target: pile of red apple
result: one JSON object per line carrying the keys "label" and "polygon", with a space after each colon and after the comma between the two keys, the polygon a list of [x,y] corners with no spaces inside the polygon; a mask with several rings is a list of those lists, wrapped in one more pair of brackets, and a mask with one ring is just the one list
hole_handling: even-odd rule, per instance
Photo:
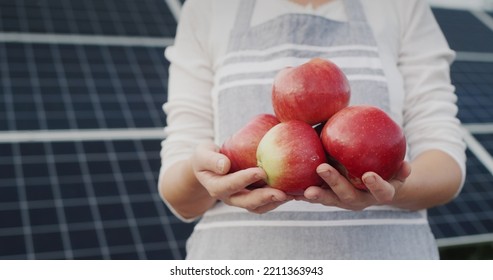
{"label": "pile of red apple", "polygon": [[272,90],[272,102],[274,114],[262,114],[257,116],[223,143],[220,151],[231,160],[231,172],[258,166],[265,171],[268,179],[264,182],[257,182],[254,187],[268,186],[282,190],[289,194],[300,195],[310,186],[320,186],[324,183],[315,170],[322,163],[330,163],[357,188],[363,190],[367,189],[360,179],[365,172],[374,171],[386,180],[391,179],[400,167],[406,153],[406,142],[402,129],[383,111],[374,106],[362,105],[349,106],[350,96],[350,86],[345,74],[331,61],[319,58],[315,58],[297,67],[288,67],[281,70],[274,79]]}

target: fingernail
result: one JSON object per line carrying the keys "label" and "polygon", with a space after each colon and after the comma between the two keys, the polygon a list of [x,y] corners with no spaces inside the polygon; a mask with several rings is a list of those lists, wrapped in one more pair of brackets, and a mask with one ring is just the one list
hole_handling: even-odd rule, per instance
{"label": "fingernail", "polygon": [[222,173],[223,171],[224,173],[225,160],[222,158],[218,160],[216,164],[218,171]]}
{"label": "fingernail", "polygon": [[365,184],[373,184],[377,181],[376,180],[375,176],[371,175],[366,176],[364,179],[363,178]]}
{"label": "fingernail", "polygon": [[309,195],[307,196],[305,195],[306,198],[310,200],[314,200],[314,201],[319,199],[319,196],[316,194],[311,194],[313,195]]}
{"label": "fingernail", "polygon": [[285,201],[279,198],[274,195],[273,195],[271,199],[272,199],[273,202],[278,202]]}
{"label": "fingernail", "polygon": [[255,173],[254,174],[254,178],[258,180],[263,180],[265,179],[262,172],[257,172]]}
{"label": "fingernail", "polygon": [[309,200],[311,200],[315,201],[319,199],[319,197],[317,196],[312,196],[314,197],[310,197]]}
{"label": "fingernail", "polygon": [[319,174],[323,173],[327,176],[330,176],[331,174],[331,173],[330,169],[326,168],[320,168],[317,170]]}

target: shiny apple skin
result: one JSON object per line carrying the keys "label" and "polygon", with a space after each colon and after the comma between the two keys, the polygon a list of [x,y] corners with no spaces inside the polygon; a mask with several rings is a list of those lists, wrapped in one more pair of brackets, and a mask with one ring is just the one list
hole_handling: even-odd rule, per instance
{"label": "shiny apple skin", "polygon": [[260,114],[253,117],[248,123],[227,139],[224,142],[221,147],[220,152],[228,157],[231,163],[229,173],[237,172],[237,171],[257,166],[256,152],[258,144],[262,138],[271,128],[279,123],[279,121],[273,114]]}
{"label": "shiny apple skin", "polygon": [[257,151],[257,156],[258,166],[262,168],[267,174],[267,178],[266,183],[271,187],[282,190],[288,194],[299,195],[303,194],[304,190],[310,186],[320,186],[323,182],[320,176],[317,174],[316,169],[320,164],[326,162],[325,152],[317,133],[313,127],[302,121],[293,120],[280,123],[267,132],[260,142]]}
{"label": "shiny apple skin", "polygon": [[350,86],[346,76],[338,66],[329,60],[318,58],[313,58],[307,62],[298,66],[285,68],[278,72],[274,79],[272,90],[272,103],[275,115],[282,122],[295,119],[304,121],[312,125],[324,122],[339,110],[348,106],[350,98]]}
{"label": "shiny apple skin", "polygon": [[355,105],[343,109],[337,113],[324,125],[321,135],[322,144],[329,157],[328,161],[334,165],[356,188],[363,190],[368,190],[361,179],[363,174],[369,171],[375,172],[386,180],[392,179],[401,166],[406,154],[406,140],[402,128],[396,123],[382,110],[374,106],[360,105]]}

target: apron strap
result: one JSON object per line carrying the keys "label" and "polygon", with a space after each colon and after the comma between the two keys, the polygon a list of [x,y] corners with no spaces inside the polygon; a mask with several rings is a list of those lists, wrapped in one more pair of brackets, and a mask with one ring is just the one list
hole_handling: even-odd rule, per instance
{"label": "apron strap", "polygon": [[346,14],[348,18],[348,22],[366,22],[366,16],[365,14],[360,0],[343,0],[344,4],[345,4]]}
{"label": "apron strap", "polygon": [[234,27],[233,28],[233,32],[238,31],[245,31],[249,29],[251,24],[251,19],[253,15],[255,5],[256,1],[254,0],[241,0],[238,7],[237,18],[235,21]]}

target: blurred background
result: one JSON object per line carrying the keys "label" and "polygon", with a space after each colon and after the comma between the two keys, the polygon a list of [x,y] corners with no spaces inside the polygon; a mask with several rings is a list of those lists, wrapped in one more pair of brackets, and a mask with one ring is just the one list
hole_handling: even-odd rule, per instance
{"label": "blurred background", "polygon": [[[0,259],[183,259],[185,243],[194,224],[185,224],[174,218],[161,201],[155,187],[160,165],[159,151],[166,119],[161,107],[167,98],[167,73],[169,64],[163,56],[164,48],[172,44],[183,1],[173,0],[0,0]],[[458,54],[452,68],[452,79],[458,94],[461,119],[468,148],[467,177],[463,192],[453,203],[429,210],[429,219],[439,244],[441,259],[493,259],[493,65],[493,1],[453,0],[430,0],[435,15],[450,45]]]}

